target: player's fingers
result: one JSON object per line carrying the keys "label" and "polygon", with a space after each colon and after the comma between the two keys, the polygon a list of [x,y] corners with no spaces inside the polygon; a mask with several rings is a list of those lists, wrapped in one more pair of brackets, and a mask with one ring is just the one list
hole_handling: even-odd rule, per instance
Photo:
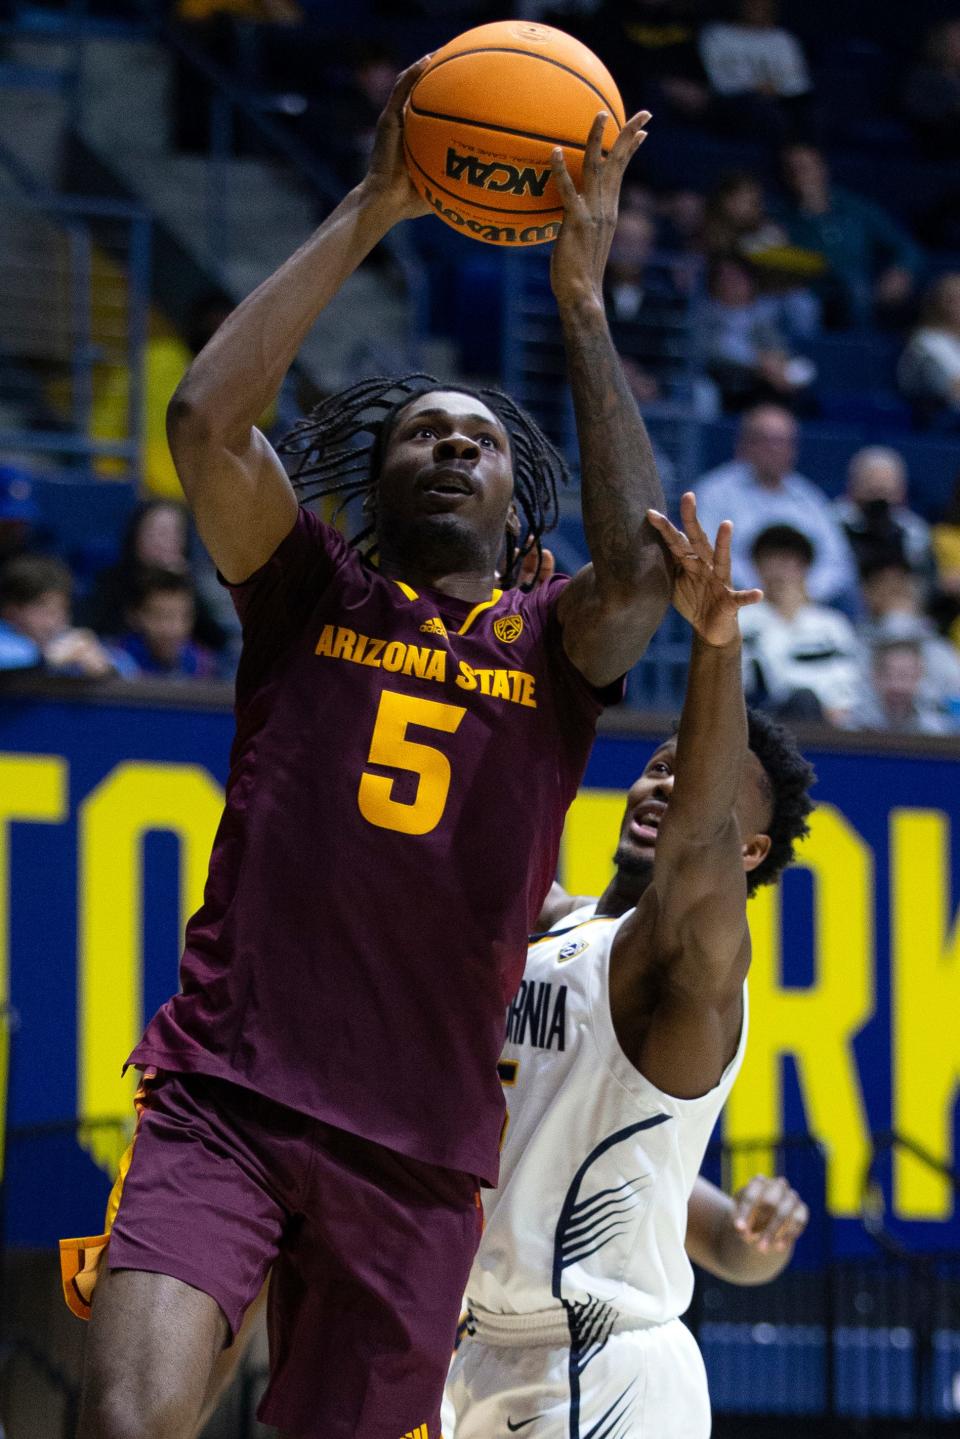
{"label": "player's fingers", "polygon": [[602,158],[602,143],[604,131],[609,118],[608,112],[601,110],[595,116],[589,132],[584,153],[583,172],[585,190],[589,180],[594,178],[599,174]]}
{"label": "player's fingers", "polygon": [[399,114],[416,82],[427,68],[432,59],[432,53],[429,53],[405,69],[398,75],[384,112],[386,114]]}
{"label": "player's fingers", "polygon": [[578,194],[568,171],[563,150],[559,146],[554,148],[551,155],[552,171],[552,176],[557,187],[565,211],[569,212],[576,203],[578,198]]}
{"label": "player's fingers", "polygon": [[732,593],[735,605],[739,608],[762,602],[765,593],[760,589],[752,589],[741,591],[733,591]]}
{"label": "player's fingers", "polygon": [[782,1251],[794,1243],[806,1229],[809,1219],[809,1211],[807,1206],[792,1189],[778,1211],[775,1221],[769,1226],[767,1236],[769,1247]]}
{"label": "player's fingers", "polygon": [[733,525],[731,521],[723,520],[718,529],[713,550],[713,564],[715,572],[720,580],[729,586],[731,578],[731,542],[733,530]]}
{"label": "player's fingers", "polygon": [[692,549],[701,560],[712,565],[714,558],[714,548],[702,527],[697,516],[695,496],[692,491],[686,491],[681,498],[681,515],[685,531]]}
{"label": "player's fingers", "polygon": [[611,158],[622,156],[622,161],[624,168],[648,136],[646,127],[651,118],[650,112],[642,111],[626,122],[619,134],[611,152]]}
{"label": "player's fingers", "polygon": [[754,1240],[761,1234],[783,1198],[787,1188],[786,1181],[781,1178],[771,1179],[764,1176],[755,1176],[737,1197],[737,1227],[747,1239]]}
{"label": "player's fingers", "polygon": [[660,535],[676,558],[688,558],[690,554],[690,546],[686,536],[663,514],[653,509],[648,509],[646,513],[647,520]]}
{"label": "player's fingers", "polygon": [[763,1187],[769,1182],[764,1176],[754,1176],[734,1197],[734,1225],[741,1232],[749,1230],[751,1217],[754,1207],[763,1191]]}

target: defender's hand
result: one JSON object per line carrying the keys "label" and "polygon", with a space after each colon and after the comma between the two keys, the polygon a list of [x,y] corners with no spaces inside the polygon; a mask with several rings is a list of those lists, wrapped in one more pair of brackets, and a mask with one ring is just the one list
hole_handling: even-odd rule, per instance
{"label": "defender's hand", "polygon": [[734,1196],[734,1227],[741,1240],[765,1252],[772,1251],[782,1252],[791,1248],[807,1227],[809,1216],[808,1207],[784,1177],[772,1178],[756,1176]]}
{"label": "defender's hand", "polygon": [[427,55],[403,71],[398,77],[390,97],[379,119],[367,172],[360,188],[373,200],[387,204],[394,213],[394,221],[420,216],[429,212],[429,207],[414,187],[405,163],[403,147],[403,110],[413,86],[427,67],[432,56]]}
{"label": "defender's hand", "polygon": [[730,521],[723,521],[717,533],[716,544],[712,546],[697,518],[695,496],[691,491],[681,497],[681,513],[686,533],[679,530],[663,515],[653,509],[647,512],[648,522],[660,533],[674,564],[673,605],[705,643],[719,647],[730,643],[739,636],[738,614],[740,609],[764,598],[760,589],[737,591],[730,584],[730,544],[733,526]]}
{"label": "defender's hand", "polygon": [[603,277],[617,220],[620,190],[627,165],[648,135],[645,128],[651,117],[650,112],[641,111],[626,123],[605,159],[602,153],[602,135],[609,115],[601,110],[594,120],[585,149],[581,193],[577,192],[567,169],[562,148],[556,147],[552,153],[553,176],[564,206],[564,222],[551,254],[551,283],[558,304],[592,300],[602,304]]}

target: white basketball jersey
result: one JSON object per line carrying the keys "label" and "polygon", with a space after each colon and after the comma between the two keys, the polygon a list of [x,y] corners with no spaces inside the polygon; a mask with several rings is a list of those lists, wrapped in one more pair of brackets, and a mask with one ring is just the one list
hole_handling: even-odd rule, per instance
{"label": "white basketball jersey", "polygon": [[692,1296],[693,1274],[684,1249],[688,1199],[717,1118],[741,1065],[747,1034],[746,988],[742,1029],[736,1055],[712,1092],[689,1101],[661,1093],[636,1070],[619,1047],[610,1012],[608,980],[611,943],[623,919],[595,918],[593,905],[572,912],[548,935],[530,945],[522,986],[508,1012],[507,1041],[500,1067],[508,1108],[499,1187],[484,1193],[485,1229],[466,1292],[469,1306],[476,1314],[566,1316],[573,1342],[601,1339],[618,1321],[662,1324],[686,1312]]}

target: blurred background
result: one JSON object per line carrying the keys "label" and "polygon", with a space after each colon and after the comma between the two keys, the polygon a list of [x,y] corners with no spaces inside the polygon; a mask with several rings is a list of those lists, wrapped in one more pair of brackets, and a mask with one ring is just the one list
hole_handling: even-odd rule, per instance
{"label": "blurred background", "polygon": [[[739,578],[764,585],[766,602],[745,614],[745,680],[751,699],[793,725],[820,774],[812,834],[780,894],[753,901],[752,1036],[747,1060],[708,1162],[710,1177],[734,1187],[758,1170],[786,1172],[814,1211],[793,1267],[776,1285],[750,1292],[701,1279],[691,1316],[708,1364],[719,1435],[929,1435],[956,1432],[960,1410],[960,1221],[956,1216],[960,999],[960,647],[960,19],[947,0],[862,5],[853,0],[528,0],[508,12],[570,30],[602,56],[631,111],[653,110],[650,138],[628,173],[607,276],[608,315],[672,502],[693,485],[708,526],[735,519]],[[118,1071],[145,1018],[174,988],[183,919],[198,904],[227,769],[238,626],[184,513],[164,436],[164,408],[188,364],[239,298],[272,271],[363,173],[375,122],[398,69],[468,26],[506,17],[503,8],[454,0],[192,0],[0,2],[0,1125],[0,1431],[10,1439],[71,1437],[84,1330],[63,1308],[53,1250],[57,1236],[98,1233],[113,1167],[128,1138],[129,1087]],[[469,240],[430,216],[395,230],[319,320],[262,427],[276,439],[318,398],[363,375],[412,369],[503,386],[534,413],[575,469],[552,545],[563,571],[583,564],[573,417],[543,249],[518,254]],[[681,701],[687,639],[669,619],[629,679],[626,703],[608,717],[568,826],[561,878],[581,893],[604,887],[623,793]],[[264,1356],[255,1351],[209,1439],[252,1439]]]}

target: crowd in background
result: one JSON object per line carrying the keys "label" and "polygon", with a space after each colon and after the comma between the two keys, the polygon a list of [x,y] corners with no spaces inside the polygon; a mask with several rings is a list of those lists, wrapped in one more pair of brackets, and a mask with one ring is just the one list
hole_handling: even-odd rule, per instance
{"label": "crowd in background", "polygon": [[[960,157],[960,22],[945,4],[921,3],[901,43],[895,7],[876,7],[868,42],[803,27],[804,7],[764,0],[527,0],[512,12],[561,26],[589,44],[613,71],[629,113],[642,106],[654,112],[651,142],[627,183],[607,273],[607,309],[638,404],[654,404],[669,392],[668,369],[630,336],[692,306],[699,416],[737,419],[732,455],[695,484],[707,530],[727,516],[735,521],[735,583],[763,585],[765,601],[744,613],[745,680],[751,700],[785,715],[841,727],[928,733],[960,733],[960,444],[955,492],[944,513],[914,513],[895,430],[960,438],[960,187],[951,169]],[[148,347],[145,494],[110,567],[73,576],[45,548],[29,504],[30,475],[13,466],[0,471],[0,668],[41,668],[66,675],[230,677],[238,645],[230,603],[192,541],[163,438],[162,414],[177,379],[225,313],[222,296],[199,301],[188,333],[156,335]],[[461,0],[358,0],[348,36],[330,0],[170,0],[169,15],[213,61],[243,79],[347,187],[362,174],[376,121],[399,67],[456,30],[504,16],[502,7]],[[816,366],[817,341],[843,335],[875,337],[893,356],[884,438],[853,455],[841,497],[831,500],[796,464],[804,424],[835,415]],[[838,181],[838,138],[882,176],[888,152],[933,178],[914,205]],[[418,233],[440,297],[455,291],[475,244],[451,251],[445,229],[429,219]],[[185,74],[171,99],[175,144],[187,152],[207,144],[208,109]],[[463,366],[495,380],[496,354],[461,335]],[[685,163],[706,140],[725,147],[726,163],[690,178]],[[95,404],[94,426],[111,433],[110,396]],[[292,416],[283,400],[263,424],[283,431]]]}

